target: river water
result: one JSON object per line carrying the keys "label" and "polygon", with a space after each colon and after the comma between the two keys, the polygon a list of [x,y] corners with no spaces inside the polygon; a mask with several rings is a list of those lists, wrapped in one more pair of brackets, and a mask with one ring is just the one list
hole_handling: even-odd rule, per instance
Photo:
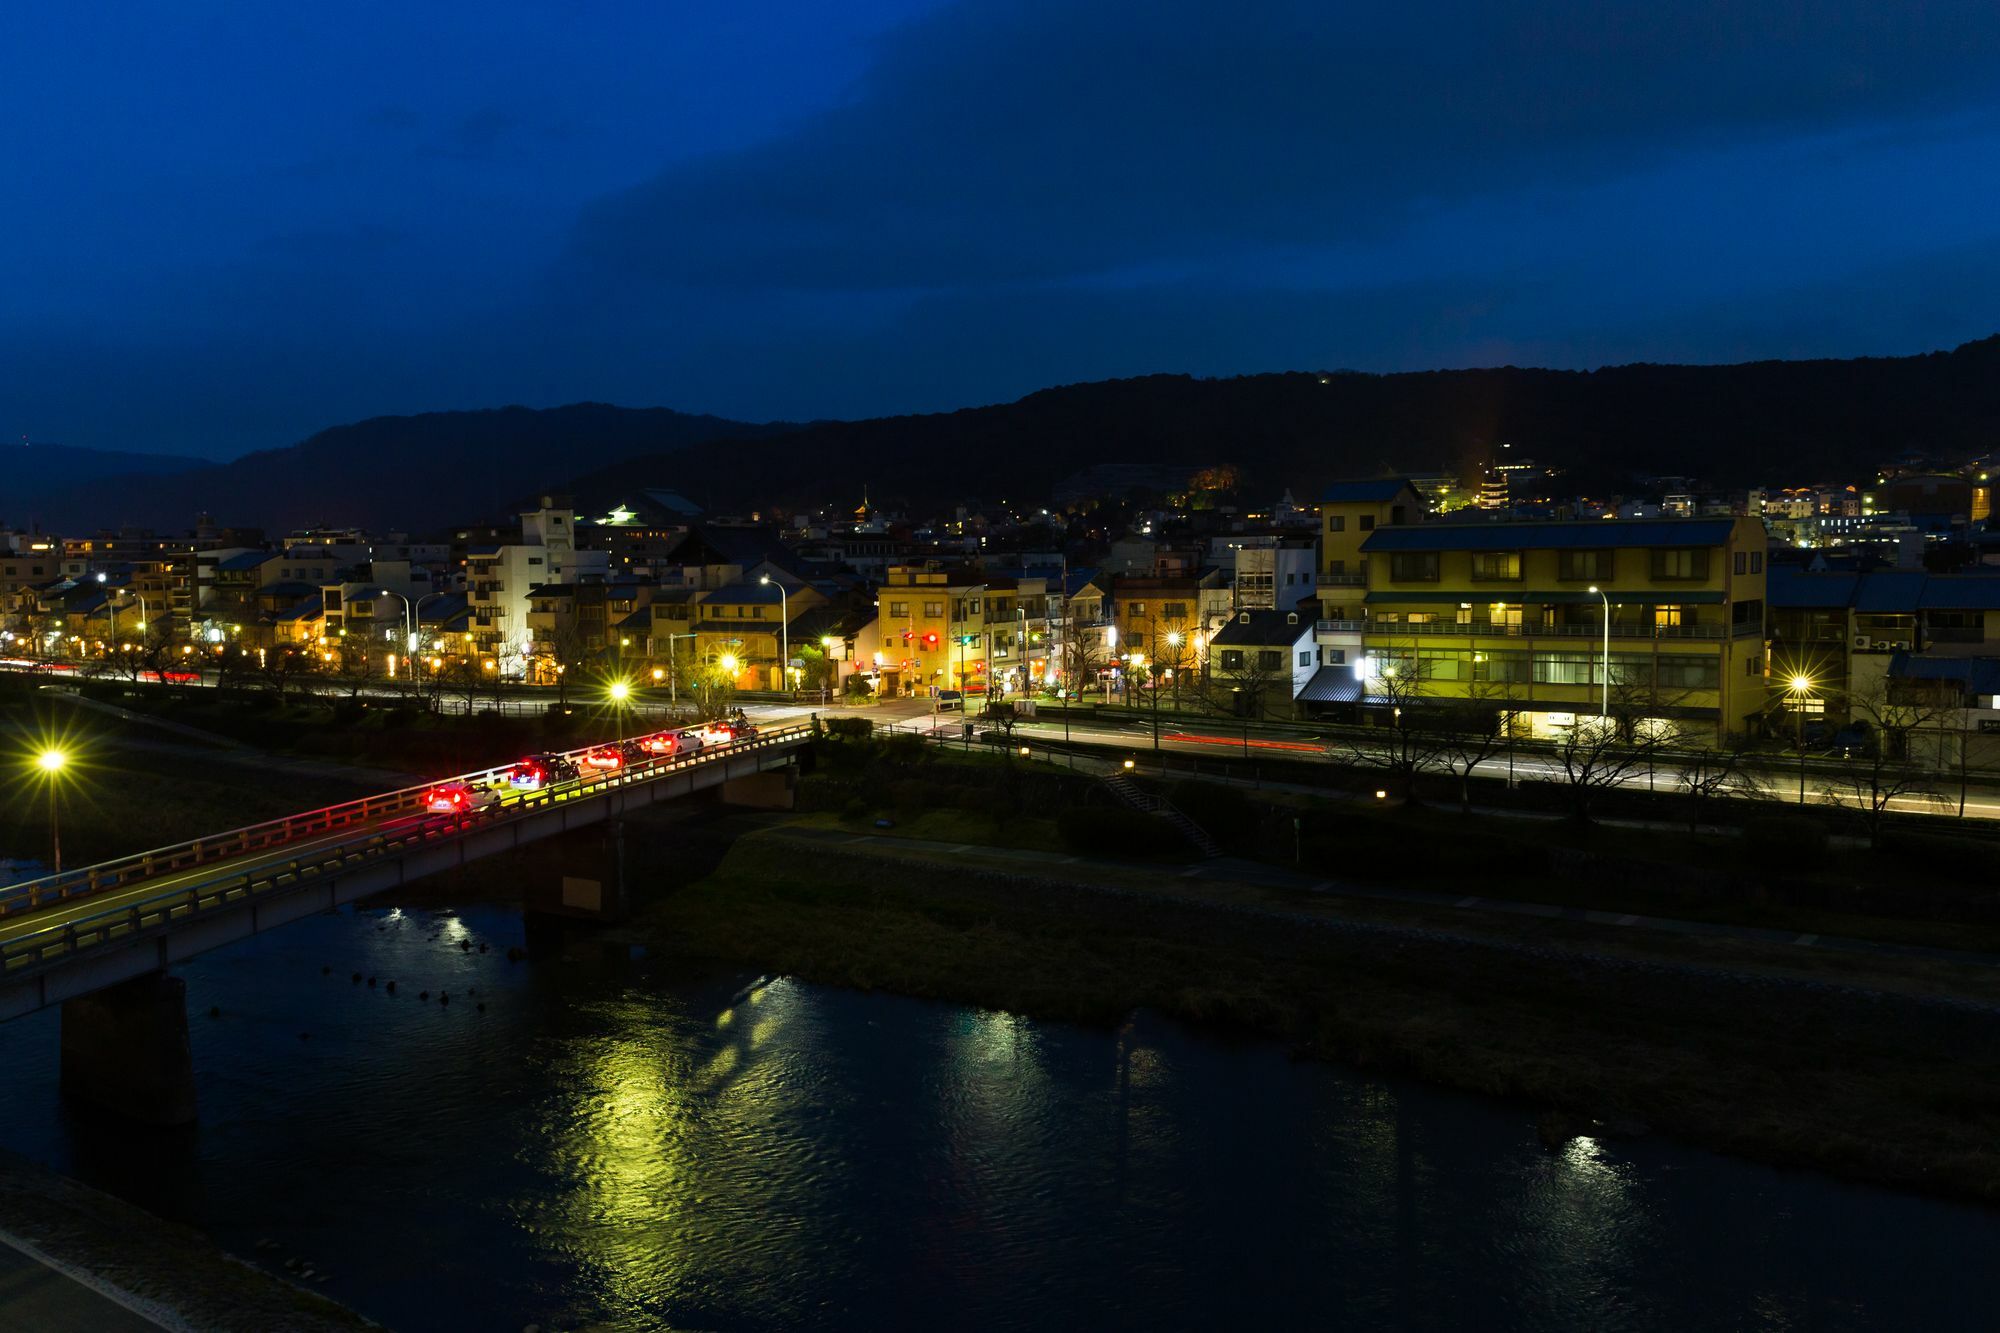
{"label": "river water", "polygon": [[1120,1031],[1087,1030],[959,1007],[742,975],[692,977],[587,930],[535,942],[533,961],[506,960],[524,936],[519,914],[496,908],[454,912],[348,911],[302,922],[186,967],[203,1123],[186,1133],[135,1132],[58,1106],[54,1013],[0,1027],[4,1146],[209,1232],[234,1252],[273,1266],[294,1255],[331,1275],[321,1289],[396,1329],[963,1329],[1372,1327],[1493,1330],[1991,1328],[2000,1213],[1837,1183],[1646,1140],[1541,1148],[1528,1109],[1288,1059],[1283,1051],[1140,1015]]}

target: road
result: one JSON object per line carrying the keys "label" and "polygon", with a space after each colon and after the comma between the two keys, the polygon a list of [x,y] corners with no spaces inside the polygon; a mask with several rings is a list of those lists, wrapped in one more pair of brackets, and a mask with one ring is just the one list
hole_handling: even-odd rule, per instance
{"label": "road", "polygon": [[[1365,742],[1301,737],[1296,730],[1262,732],[1230,729],[1207,730],[1163,724],[1158,749],[1166,753],[1197,758],[1263,760],[1353,765],[1366,773],[1368,766],[1355,764],[1355,750],[1368,750]],[[927,700],[899,700],[864,708],[751,705],[745,711],[760,721],[805,720],[808,715],[868,717],[882,727],[914,731],[942,741],[961,740],[967,719],[979,730],[978,716],[964,717],[957,712],[933,713]],[[1018,721],[1013,735],[1025,743],[1046,745],[1064,742],[1120,749],[1142,765],[1155,746],[1150,720],[1135,717],[1114,722],[1071,723],[1066,732],[1061,721]],[[1502,752],[1481,765],[1475,775],[1489,779],[1510,775],[1515,781],[1567,782],[1561,763],[1543,751]],[[1796,803],[1798,770],[1794,760],[1756,766],[1757,795],[1782,803]],[[1942,798],[1914,796],[1891,799],[1887,808],[1900,813],[1958,815],[1957,783],[1951,779]],[[1967,784],[1964,814],[1968,819],[2000,820],[2000,789],[1974,781]],[[1655,772],[1635,771],[1615,785],[1676,793],[1676,765],[1664,757]],[[1832,768],[1823,760],[1808,776],[1806,805],[1856,804],[1851,797],[1833,803],[1821,788]]]}

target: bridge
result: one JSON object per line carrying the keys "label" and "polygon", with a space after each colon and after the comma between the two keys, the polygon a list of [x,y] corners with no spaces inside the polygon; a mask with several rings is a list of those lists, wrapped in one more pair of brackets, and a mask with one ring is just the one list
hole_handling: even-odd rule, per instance
{"label": "bridge", "polygon": [[[143,1064],[155,1063],[159,1024],[186,1055],[185,1016],[177,980],[168,991],[146,981],[201,953],[419,879],[558,835],[614,820],[623,813],[713,787],[760,804],[759,784],[777,782],[810,737],[811,728],[800,724],[687,754],[636,760],[606,772],[580,765],[590,746],[567,753],[583,776],[531,791],[504,785],[511,765],[354,800],[63,872],[0,890],[0,1023],[54,1005],[64,1005],[64,1084],[72,1084],[72,1026],[78,1027],[76,1065],[89,1061],[85,1030]],[[495,797],[459,814],[427,811],[425,793],[454,780]],[[103,1067],[87,1082],[120,1081],[122,1071]],[[175,1012],[161,1014],[162,997]]]}

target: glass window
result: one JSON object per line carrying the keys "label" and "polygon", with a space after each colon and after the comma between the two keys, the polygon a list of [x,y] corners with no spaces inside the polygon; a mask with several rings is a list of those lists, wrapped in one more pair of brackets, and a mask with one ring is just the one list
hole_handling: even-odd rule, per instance
{"label": "glass window", "polygon": [[1275,671],[1282,669],[1284,656],[1281,650],[1267,649],[1258,651],[1258,666],[1260,670]]}
{"label": "glass window", "polygon": [[1607,582],[1613,576],[1614,552],[1607,550],[1566,550],[1559,553],[1557,574],[1562,581]]}
{"label": "glass window", "polygon": [[1167,620],[1182,620],[1186,618],[1187,610],[1185,603],[1168,602],[1163,605],[1163,614]]}
{"label": "glass window", "polygon": [[1362,531],[1367,531],[1372,530],[1374,523],[1373,517],[1369,515],[1360,515],[1358,521],[1358,528]]}
{"label": "glass window", "polygon": [[1738,576],[1745,575],[1748,571],[1748,552],[1738,551],[1733,554],[1733,573]]}
{"label": "glass window", "polygon": [[889,614],[891,618],[898,619],[908,618],[908,603],[902,602],[890,602],[889,607]]}
{"label": "glass window", "polygon": [[1521,576],[1521,558],[1519,552],[1475,552],[1472,557],[1471,576],[1474,581],[1518,581]]}
{"label": "glass window", "polygon": [[1709,551],[1699,548],[1675,548],[1652,551],[1651,556],[1651,574],[1655,580],[1698,580],[1707,578],[1709,570]]}
{"label": "glass window", "polygon": [[1126,635],[1129,646],[1134,649],[1143,648],[1145,644],[1145,636],[1143,632],[1131,631]]}
{"label": "glass window", "polygon": [[1764,565],[1764,552],[1751,552],[1750,557],[1750,574],[1762,574]]}
{"label": "glass window", "polygon": [[1135,601],[1128,604],[1128,614],[1134,616],[1143,616],[1146,610],[1144,601]]}
{"label": "glass window", "polygon": [[1329,515],[1326,520],[1326,531],[1331,532],[1343,532],[1345,528],[1345,517],[1338,515]]}
{"label": "glass window", "polygon": [[1321,650],[1324,663],[1328,665],[1344,665],[1346,661],[1346,650],[1339,648],[1325,648]]}
{"label": "glass window", "polygon": [[933,619],[943,617],[943,603],[939,601],[928,601],[923,604],[923,616]]}
{"label": "glass window", "polygon": [[1392,580],[1401,582],[1416,581],[1436,582],[1439,578],[1439,558],[1436,552],[1410,552],[1406,553],[1392,553],[1390,559]]}
{"label": "glass window", "polygon": [[1298,665],[1302,667],[1311,665],[1313,655],[1311,650],[1303,650],[1298,655]]}
{"label": "glass window", "polygon": [[1677,604],[1665,604],[1654,607],[1654,624],[1656,629],[1674,629],[1683,626],[1686,614],[1685,608]]}
{"label": "glass window", "polygon": [[1226,671],[1236,671],[1242,669],[1244,661],[1244,654],[1241,650],[1231,649],[1225,649],[1221,655],[1221,666]]}

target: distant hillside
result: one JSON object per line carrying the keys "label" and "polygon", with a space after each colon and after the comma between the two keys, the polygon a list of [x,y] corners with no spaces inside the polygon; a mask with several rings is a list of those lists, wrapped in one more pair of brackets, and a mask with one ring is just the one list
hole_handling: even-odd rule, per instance
{"label": "distant hillside", "polygon": [[47,526],[70,532],[130,522],[172,532],[192,526],[198,512],[207,511],[220,523],[262,527],[273,533],[322,524],[425,532],[448,524],[505,516],[519,495],[560,483],[583,468],[638,456],[664,456],[689,446],[745,438],[785,429],[654,409],[579,404],[542,411],[520,407],[376,418],[323,431],[300,443],[162,477],[131,476],[53,491],[40,502]]}
{"label": "distant hillside", "polygon": [[161,476],[209,466],[208,460],[182,456],[147,454],[45,444],[0,446],[0,525],[22,526],[42,520],[41,510],[51,492],[98,483],[110,478]]}
{"label": "distant hillside", "polygon": [[1517,454],[1567,467],[1584,486],[1616,486],[1636,474],[1693,474],[1721,485],[1856,479],[1901,451],[1974,454],[2000,447],[2000,336],[1944,352],[1901,358],[1695,366],[1641,364],[1584,372],[1508,368],[1395,374],[1285,373],[1212,380],[1165,375],[1051,388],[1012,403],[943,414],[817,424],[757,444],[751,459],[734,449],[635,459],[579,477],[575,489],[593,494],[664,482],[705,501],[809,504],[857,499],[864,482],[877,501],[907,501],[922,507],[968,497],[1043,500],[1058,481],[1095,462],[1238,463],[1248,486],[1271,494],[1288,485],[1305,501],[1336,477],[1449,467],[1511,441]]}

